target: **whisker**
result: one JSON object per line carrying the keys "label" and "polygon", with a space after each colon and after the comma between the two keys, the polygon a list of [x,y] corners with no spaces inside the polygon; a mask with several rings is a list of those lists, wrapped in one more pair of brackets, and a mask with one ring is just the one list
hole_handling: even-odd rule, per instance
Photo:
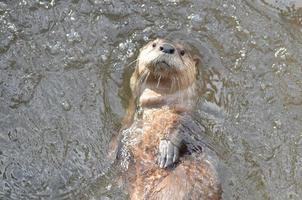
{"label": "whisker", "polygon": [[144,80],[143,85],[145,87],[147,80],[150,74],[150,71],[148,71]]}
{"label": "whisker", "polygon": [[144,82],[142,81],[145,75],[146,71],[143,71],[138,80],[139,84],[140,83]]}
{"label": "whisker", "polygon": [[124,67],[127,68],[137,61],[138,61],[138,58],[132,61],[127,65]]}
{"label": "whisker", "polygon": [[177,87],[175,91],[177,92],[178,98],[179,99],[180,99],[179,86],[180,88],[179,84],[179,80],[177,76],[176,79],[176,85]]}
{"label": "whisker", "polygon": [[172,77],[172,82],[170,88],[170,94],[174,89],[175,81],[175,77]]}
{"label": "whisker", "polygon": [[160,83],[161,77],[161,75],[159,75],[158,82],[156,88],[158,88]]}
{"label": "whisker", "polygon": [[179,92],[180,90],[181,86],[180,88],[179,78],[177,76],[176,78],[178,89]]}
{"label": "whisker", "polygon": [[[137,81],[138,86],[142,86],[145,82],[149,72],[146,70],[144,70],[140,76],[138,82]],[[141,89],[141,88],[142,87],[138,88]]]}

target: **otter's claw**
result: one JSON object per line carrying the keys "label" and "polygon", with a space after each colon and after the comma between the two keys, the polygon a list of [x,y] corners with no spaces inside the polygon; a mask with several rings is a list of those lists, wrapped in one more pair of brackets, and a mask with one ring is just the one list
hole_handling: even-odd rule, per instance
{"label": "otter's claw", "polygon": [[160,167],[161,168],[165,168],[171,165],[177,161],[179,157],[179,148],[169,141],[165,140],[161,140],[159,146],[159,156],[158,163]]}

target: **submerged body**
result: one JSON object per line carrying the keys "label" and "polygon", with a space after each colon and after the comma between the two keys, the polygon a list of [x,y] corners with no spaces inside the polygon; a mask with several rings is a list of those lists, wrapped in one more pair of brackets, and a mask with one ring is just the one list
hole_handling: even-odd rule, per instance
{"label": "submerged body", "polygon": [[204,148],[202,138],[204,133],[204,129],[196,124],[190,116],[190,112],[194,104],[195,96],[195,84],[198,62],[198,58],[192,52],[189,46],[179,40],[157,39],[143,47],[138,58],[137,67],[131,78],[131,86],[133,99],[130,103],[127,121],[133,123],[123,133],[122,139],[124,147],[129,151],[132,157],[132,161],[128,166],[126,175],[129,180],[129,185],[130,199],[135,200],[148,199],[152,200],[171,199],[176,200],[193,199],[216,200],[221,199],[221,191],[219,182],[214,165],[203,155],[202,149]]}

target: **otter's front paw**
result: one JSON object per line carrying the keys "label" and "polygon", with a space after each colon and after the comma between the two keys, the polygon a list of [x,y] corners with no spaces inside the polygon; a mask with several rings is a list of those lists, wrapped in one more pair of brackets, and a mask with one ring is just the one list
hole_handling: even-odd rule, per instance
{"label": "otter's front paw", "polygon": [[175,146],[171,141],[165,140],[161,140],[159,146],[159,154],[158,163],[160,167],[161,168],[165,168],[171,165],[176,162],[179,158],[179,147]]}

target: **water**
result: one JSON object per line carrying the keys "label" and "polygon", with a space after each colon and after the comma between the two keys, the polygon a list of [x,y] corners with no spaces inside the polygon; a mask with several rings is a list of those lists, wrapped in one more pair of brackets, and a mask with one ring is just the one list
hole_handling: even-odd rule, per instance
{"label": "water", "polygon": [[178,0],[143,2],[139,1],[75,0],[58,1],[54,0],[29,0],[11,1],[1,0],[0,6],[0,199],[126,199],[126,192],[116,179],[118,171],[118,166],[111,167],[107,156],[107,145],[112,135],[119,131],[129,96],[128,81],[134,66],[130,64],[136,58],[138,51],[146,42],[159,36],[164,36],[171,32],[180,30],[189,34],[203,56],[202,67],[198,80],[204,87],[200,89],[200,98],[197,107],[197,119],[206,125],[209,137],[221,155],[219,172],[221,176],[225,199],[302,199],[302,83],[301,79],[302,75],[302,13],[300,1],[244,0],[183,1]]}

